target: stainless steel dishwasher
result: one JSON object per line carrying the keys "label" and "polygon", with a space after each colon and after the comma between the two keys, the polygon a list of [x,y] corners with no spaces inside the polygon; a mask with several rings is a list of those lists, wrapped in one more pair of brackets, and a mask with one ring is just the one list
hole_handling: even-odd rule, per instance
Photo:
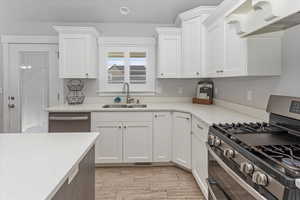
{"label": "stainless steel dishwasher", "polygon": [[91,130],[91,114],[89,113],[49,113],[49,126],[48,131],[51,132],[90,132]]}

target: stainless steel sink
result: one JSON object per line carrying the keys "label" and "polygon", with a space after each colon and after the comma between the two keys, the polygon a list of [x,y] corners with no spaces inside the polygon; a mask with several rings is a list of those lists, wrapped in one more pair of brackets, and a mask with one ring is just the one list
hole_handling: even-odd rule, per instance
{"label": "stainless steel sink", "polygon": [[148,106],[145,104],[108,104],[106,105],[105,105],[101,108],[145,108]]}

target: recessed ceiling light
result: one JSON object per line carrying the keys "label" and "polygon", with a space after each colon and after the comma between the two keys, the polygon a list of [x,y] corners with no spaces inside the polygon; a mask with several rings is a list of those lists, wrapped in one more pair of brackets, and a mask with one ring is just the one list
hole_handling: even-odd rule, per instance
{"label": "recessed ceiling light", "polygon": [[130,13],[130,9],[128,7],[124,6],[122,7],[120,7],[120,13],[123,15],[128,15]]}

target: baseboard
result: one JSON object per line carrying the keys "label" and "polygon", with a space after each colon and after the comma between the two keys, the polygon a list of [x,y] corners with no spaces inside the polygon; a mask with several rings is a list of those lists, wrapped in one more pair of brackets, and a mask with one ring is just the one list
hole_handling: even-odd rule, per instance
{"label": "baseboard", "polygon": [[103,164],[97,163],[96,162],[95,167],[100,167],[98,168],[105,167],[155,167],[172,166],[177,166],[174,163],[170,162],[152,162],[154,163],[144,164],[127,163],[107,163]]}

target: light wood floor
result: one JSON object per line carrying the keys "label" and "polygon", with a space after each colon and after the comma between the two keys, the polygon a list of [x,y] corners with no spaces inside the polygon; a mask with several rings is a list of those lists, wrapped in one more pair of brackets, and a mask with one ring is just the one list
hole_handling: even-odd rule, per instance
{"label": "light wood floor", "polygon": [[175,167],[118,167],[114,168],[96,168],[96,200],[165,200],[169,199],[176,200],[204,200],[204,198],[191,174]]}

